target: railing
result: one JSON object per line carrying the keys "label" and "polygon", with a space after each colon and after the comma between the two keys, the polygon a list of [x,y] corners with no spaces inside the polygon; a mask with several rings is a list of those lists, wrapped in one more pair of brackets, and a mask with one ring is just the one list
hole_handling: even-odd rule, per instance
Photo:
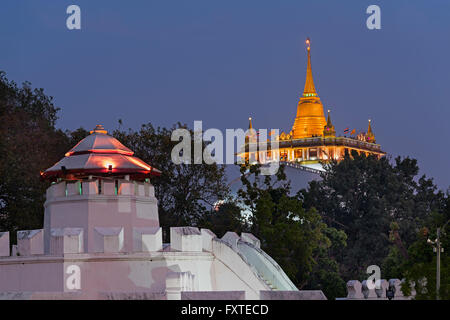
{"label": "railing", "polygon": [[[278,149],[286,148],[305,147],[332,146],[340,146],[352,148],[356,148],[379,153],[384,154],[385,152],[381,150],[381,146],[379,144],[371,143],[355,139],[344,137],[313,137],[309,138],[297,139],[283,140],[279,140],[278,143],[279,144]],[[240,153],[243,153],[245,146],[250,145],[256,145],[254,150],[260,149],[264,149],[271,150],[271,146],[270,142],[260,142],[258,143],[250,143],[245,145],[240,148]]]}
{"label": "railing", "polygon": [[309,172],[316,174],[320,174],[322,171],[320,170],[305,166],[301,164],[296,162],[286,161],[280,161],[280,163],[290,167],[304,171]]}

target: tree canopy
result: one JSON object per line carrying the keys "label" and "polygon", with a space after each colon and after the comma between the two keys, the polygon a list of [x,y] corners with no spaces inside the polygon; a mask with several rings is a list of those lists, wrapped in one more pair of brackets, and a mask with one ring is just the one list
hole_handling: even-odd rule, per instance
{"label": "tree canopy", "polygon": [[58,108],[53,105],[52,98],[46,95],[42,89],[32,89],[30,83],[26,82],[21,87],[6,78],[5,73],[0,72],[0,197],[0,230],[7,230],[12,231],[11,236],[13,241],[17,230],[41,228],[43,219],[43,206],[45,199],[45,191],[48,186],[45,182],[40,181],[40,171],[51,166],[63,156],[67,148],[67,137],[64,132],[55,128],[57,117]]}
{"label": "tree canopy", "polygon": [[[436,228],[431,222],[434,216],[443,216],[448,210],[448,195],[437,189],[432,180],[424,176],[418,177],[419,168],[415,159],[396,157],[392,163],[389,157],[379,158],[354,153],[345,157],[343,161],[330,163],[320,181],[311,181],[309,188],[300,191],[299,196],[303,201],[306,209],[315,208],[329,225],[345,232],[348,236],[347,246],[336,255],[342,277],[347,280],[356,279],[367,279],[366,268],[374,264],[380,266],[383,278],[397,277],[401,279],[408,275],[413,278],[429,273],[419,265],[424,261],[428,262],[427,266],[432,269],[432,248],[418,235],[423,227]],[[427,283],[433,282],[431,277]]]}
{"label": "tree canopy", "polygon": [[275,176],[260,176],[259,171],[259,166],[241,166],[243,188],[238,191],[239,201],[249,213],[249,231],[261,240],[261,248],[276,260],[299,289],[322,289],[329,299],[345,295],[345,283],[339,275],[337,263],[333,257],[333,253],[346,245],[346,236],[344,232],[328,226],[314,208],[305,210],[301,201],[295,196],[291,196],[291,187],[282,165]]}

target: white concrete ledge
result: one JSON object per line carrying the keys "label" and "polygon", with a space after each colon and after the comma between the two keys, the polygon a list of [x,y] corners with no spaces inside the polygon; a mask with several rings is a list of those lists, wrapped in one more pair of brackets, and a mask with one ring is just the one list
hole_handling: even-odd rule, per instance
{"label": "white concrete ledge", "polygon": [[260,291],[260,299],[263,300],[327,300],[326,296],[325,296],[321,290],[303,290],[299,291]]}
{"label": "white concrete ledge", "polygon": [[136,252],[151,252],[158,251],[162,250],[162,227],[147,227],[145,228],[133,228],[133,250]]}
{"label": "white concrete ledge", "polygon": [[186,251],[197,252],[202,251],[202,237],[201,233],[199,229],[194,227],[170,227],[170,237],[171,249],[179,251],[188,252]]}
{"label": "white concrete ledge", "polygon": [[84,249],[83,242],[83,228],[55,228],[51,230],[50,249],[50,254],[58,254],[79,253],[83,253]]}
{"label": "white concrete ledge", "polygon": [[395,288],[394,299],[399,300],[407,300],[412,299],[415,295],[414,287],[411,288],[411,296],[405,296],[401,290],[402,281],[398,279],[391,279],[388,281],[382,279],[375,283],[375,289],[369,289],[367,284],[367,280],[365,280],[361,283],[360,281],[356,280],[351,280],[347,282],[347,297],[343,298],[339,298],[339,300],[347,300],[351,299],[358,300],[376,300],[378,299],[383,300],[387,299],[386,292],[390,284]]}
{"label": "white concrete ledge", "polygon": [[10,256],[10,241],[9,232],[0,232],[0,257],[5,256]]}
{"label": "white concrete ledge", "polygon": [[44,245],[43,241],[44,241],[43,237],[44,231],[43,229],[36,229],[34,230],[23,230],[17,232],[17,249],[18,255],[25,256],[29,255],[42,254],[44,253]]}
{"label": "white concrete ledge", "polygon": [[212,252],[212,240],[217,237],[211,230],[207,229],[201,229],[202,243],[203,250],[210,252]]}
{"label": "white concrete ledge", "polygon": [[47,190],[46,192],[46,196],[47,200],[53,198],[61,197],[65,197],[66,196],[65,192],[66,190],[66,186],[65,182],[58,182],[60,183],[55,183],[50,186]]}
{"label": "white concrete ledge", "polygon": [[367,280],[363,280],[361,284],[362,286],[362,292],[365,299],[370,299],[377,298],[376,291],[375,293],[375,288],[369,288],[368,286],[368,282]]}
{"label": "white concrete ledge", "polygon": [[81,184],[79,181],[75,181],[77,182],[67,183],[66,187],[67,191],[67,196],[80,195],[81,195],[80,188],[81,190]]}
{"label": "white concrete ledge", "polygon": [[377,298],[387,298],[386,295],[386,288],[387,290],[389,285],[387,281],[388,280],[383,279],[382,280],[378,280],[380,281],[378,285],[380,285],[379,286],[375,288],[375,293],[376,291]]}
{"label": "white concrete ledge", "polygon": [[0,292],[0,300],[75,300],[82,299],[81,293],[75,292]]}
{"label": "white concrete ledge", "polygon": [[395,287],[395,296],[403,298],[404,297],[403,293],[401,289],[402,281],[399,279],[390,279],[388,283],[390,285],[394,285]]}
{"label": "white concrete ledge", "polygon": [[181,300],[181,291],[191,291],[196,289],[195,282],[195,276],[189,271],[185,272],[171,272],[167,273],[166,278],[166,292],[167,300]]}
{"label": "white concrete ledge", "polygon": [[225,235],[220,239],[222,240],[228,244],[233,248],[236,250],[238,250],[238,242],[240,239],[239,235],[237,235],[237,233],[229,231],[225,233]]}
{"label": "white concrete ledge", "polygon": [[248,233],[241,233],[241,240],[245,242],[253,244],[255,247],[260,248],[260,240],[253,235],[254,234]]}
{"label": "white concrete ledge", "polygon": [[91,181],[83,181],[82,184],[82,191],[83,195],[93,195],[98,194],[98,180],[95,180]]}
{"label": "white concrete ledge", "polygon": [[108,253],[121,252],[123,248],[124,244],[124,232],[122,227],[94,227],[94,252],[101,252]]}
{"label": "white concrete ledge", "polygon": [[135,190],[134,183],[130,182],[132,181],[120,180],[119,185],[118,195],[133,195],[135,194]]}
{"label": "white concrete ledge", "polygon": [[245,300],[245,291],[194,291],[188,292],[190,291],[181,292],[181,300]]}
{"label": "white concrete ledge", "polygon": [[348,299],[363,299],[364,297],[362,293],[362,286],[360,281],[356,280],[351,280],[346,283],[348,293],[347,298]]}
{"label": "white concrete ledge", "polygon": [[100,292],[98,298],[100,300],[166,300],[167,298],[165,293],[163,292],[107,292]]}
{"label": "white concrete ledge", "polygon": [[115,181],[102,180],[102,191],[101,193],[105,195],[115,195]]}

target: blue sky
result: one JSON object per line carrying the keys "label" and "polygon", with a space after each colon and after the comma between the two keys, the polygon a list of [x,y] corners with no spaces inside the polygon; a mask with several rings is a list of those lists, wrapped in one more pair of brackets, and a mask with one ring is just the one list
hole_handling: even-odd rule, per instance
{"label": "blue sky", "polygon": [[[450,92],[450,1],[443,0],[349,1],[267,1],[257,0],[235,1],[194,0],[190,1],[85,1],[3,0],[0,6],[0,69],[6,72],[8,78],[20,83],[26,80],[55,98],[55,104],[61,108],[58,127],[72,129],[82,126],[89,129],[102,122],[110,131],[118,126],[118,119],[122,119],[125,127],[137,128],[144,123],[151,122],[157,126],[169,126],[179,121],[193,127],[193,120],[203,120],[203,128],[245,128],[250,115],[256,128],[278,128],[289,131],[294,121],[299,96],[304,86],[306,63],[305,38],[309,36],[312,42],[312,65],[316,88],[326,110],[331,108],[334,125],[340,135],[345,127],[367,130],[367,118],[371,119],[377,140],[389,154],[416,157],[422,172],[433,178],[443,190],[449,186]],[[82,30],[70,31],[66,28],[66,9],[72,3],[81,7]],[[367,30],[365,10],[372,3],[381,7],[381,30]]]}

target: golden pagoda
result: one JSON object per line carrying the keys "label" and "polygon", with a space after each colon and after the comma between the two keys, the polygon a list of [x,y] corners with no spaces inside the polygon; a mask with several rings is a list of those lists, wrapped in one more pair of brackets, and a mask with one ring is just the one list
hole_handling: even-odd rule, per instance
{"label": "golden pagoda", "polygon": [[[370,119],[368,126],[367,133],[362,132],[356,135],[354,129],[349,136],[336,136],[336,132],[331,120],[330,110],[328,110],[327,119],[325,119],[322,103],[317,93],[313,79],[311,63],[311,42],[309,37],[306,41],[307,49],[307,58],[306,79],[303,93],[298,103],[296,116],[291,133],[281,132],[276,138],[278,142],[278,148],[274,149],[265,141],[255,141],[258,139],[246,139],[245,144],[237,155],[246,160],[255,159],[262,163],[273,161],[281,161],[290,164],[295,164],[303,168],[310,168],[314,171],[323,171],[322,163],[333,159],[339,161],[347,154],[351,155],[353,150],[359,154],[374,155],[380,158],[386,154],[376,142]],[[257,143],[259,148],[247,148],[251,143]],[[254,155],[249,154],[248,150],[257,150]],[[250,117],[249,129],[254,129]],[[265,144],[265,148],[260,146]]]}
{"label": "golden pagoda", "polygon": [[306,41],[307,47],[307,54],[308,58],[305,85],[303,94],[298,104],[297,113],[292,130],[294,139],[297,139],[314,136],[321,136],[323,132],[323,129],[326,124],[323,110],[323,106],[318,96],[314,85],[311,65],[310,40],[309,37]]}

